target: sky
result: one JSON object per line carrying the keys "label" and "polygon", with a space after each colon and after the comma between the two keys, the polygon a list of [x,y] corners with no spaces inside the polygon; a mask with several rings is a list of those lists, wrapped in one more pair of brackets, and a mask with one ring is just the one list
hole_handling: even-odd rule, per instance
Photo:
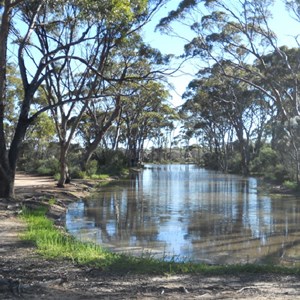
{"label": "sky", "polygon": [[[145,39],[152,47],[160,49],[162,53],[179,55],[183,53],[184,42],[180,39],[166,34],[162,34],[158,31],[154,32],[155,27],[161,18],[167,16],[168,12],[176,8],[181,1],[179,0],[172,0],[166,5],[155,15],[150,24],[146,27],[144,35]],[[274,8],[272,12],[273,16],[273,19],[270,24],[271,29],[276,32],[279,41],[279,45],[286,45],[290,47],[296,46],[294,36],[300,34],[300,23],[291,18],[286,10],[282,0],[276,0]],[[169,77],[169,82],[174,86],[174,90],[170,91],[172,96],[171,103],[176,107],[184,103],[181,97],[189,83],[194,78],[193,74],[198,70],[191,64],[186,64],[181,72],[178,72],[175,77]],[[184,26],[176,25],[176,31],[178,31],[180,35],[185,36],[188,34]]]}

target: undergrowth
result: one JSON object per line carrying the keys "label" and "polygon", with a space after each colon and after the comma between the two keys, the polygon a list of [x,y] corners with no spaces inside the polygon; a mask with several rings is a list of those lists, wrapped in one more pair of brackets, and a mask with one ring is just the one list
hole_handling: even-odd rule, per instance
{"label": "undergrowth", "polygon": [[88,265],[101,268],[104,271],[123,273],[164,274],[177,274],[198,273],[210,275],[216,274],[220,275],[229,274],[231,275],[245,273],[257,273],[292,274],[296,275],[300,274],[299,268],[293,268],[271,265],[258,265],[252,264],[230,265],[211,265],[188,262],[178,262],[172,259],[167,261],[155,258],[148,254],[138,257],[123,254],[113,253],[93,243],[82,242],[69,235],[63,230],[55,226],[52,221],[46,217],[46,209],[41,209],[33,211],[24,209],[21,217],[27,222],[27,229],[21,238],[32,242],[36,245],[38,253],[48,258],[55,259],[67,259],[71,260],[75,263],[83,265]]}

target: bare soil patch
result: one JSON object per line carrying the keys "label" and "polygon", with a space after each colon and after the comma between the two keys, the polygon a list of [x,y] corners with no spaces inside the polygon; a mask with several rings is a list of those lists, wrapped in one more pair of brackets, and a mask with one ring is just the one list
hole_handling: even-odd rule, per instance
{"label": "bare soil patch", "polygon": [[53,206],[52,217],[60,220],[60,215],[64,215],[66,204],[87,195],[91,186],[91,182],[83,181],[77,181],[63,189],[57,188],[52,178],[30,176],[23,174],[18,174],[16,184],[16,191],[17,201],[9,202],[4,200],[0,200],[0,299],[130,299],[250,299],[254,300],[263,299],[300,299],[300,276],[284,276],[268,274],[242,274],[238,276],[214,276],[192,275],[157,276],[125,274],[110,274],[99,269],[80,266],[68,261],[47,260],[37,254],[33,246],[19,239],[20,232],[25,229],[25,225],[17,216],[23,202],[33,206],[36,201],[41,201],[45,198],[56,197],[60,205]]}

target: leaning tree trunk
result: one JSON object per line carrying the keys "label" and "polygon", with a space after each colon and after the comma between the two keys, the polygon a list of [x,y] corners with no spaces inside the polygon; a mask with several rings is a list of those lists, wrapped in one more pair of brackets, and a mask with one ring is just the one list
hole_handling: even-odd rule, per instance
{"label": "leaning tree trunk", "polygon": [[4,149],[4,145],[1,145],[0,166],[0,198],[14,198],[14,185],[17,163],[19,155],[19,151],[21,146],[27,129],[30,123],[29,120],[24,119],[24,117],[22,110],[20,116],[16,129],[14,137],[10,146],[9,151]]}
{"label": "leaning tree trunk", "polygon": [[96,150],[98,146],[103,138],[104,135],[111,126],[113,122],[119,115],[121,109],[120,102],[120,96],[118,96],[116,100],[116,104],[115,108],[110,117],[107,121],[103,126],[103,127],[98,129],[98,133],[95,138],[88,146],[85,150],[84,154],[83,155],[81,165],[81,169],[82,171],[86,171],[86,169],[87,165],[91,158],[93,154]]}
{"label": "leaning tree trunk", "polygon": [[87,170],[87,166],[89,162],[97,148],[99,144],[102,139],[108,128],[103,130],[96,136],[96,137],[93,142],[89,144],[86,148],[84,153],[82,157],[81,164],[81,169],[82,171],[86,171]]}

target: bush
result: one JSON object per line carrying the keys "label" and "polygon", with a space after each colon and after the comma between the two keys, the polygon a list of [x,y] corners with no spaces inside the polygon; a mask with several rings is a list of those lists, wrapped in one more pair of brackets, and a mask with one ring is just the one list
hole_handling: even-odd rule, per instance
{"label": "bush", "polygon": [[270,166],[263,172],[263,176],[266,180],[270,180],[278,183],[282,183],[283,182],[289,178],[287,170],[286,170],[282,164],[278,164],[274,166]]}
{"label": "bush", "polygon": [[[71,165],[69,168],[69,170],[71,178],[75,178],[82,179],[84,178],[82,176],[84,175],[81,173],[83,173],[78,165]],[[86,174],[85,175],[86,177]]]}
{"label": "bush", "polygon": [[102,174],[105,173],[111,175],[119,175],[123,173],[124,169],[124,167],[128,165],[128,160],[126,156],[122,151],[106,150],[101,150],[94,156],[97,161]]}
{"label": "bush", "polygon": [[205,152],[202,158],[203,160],[203,166],[209,169],[214,170],[219,170],[218,159],[216,154],[214,153],[207,152],[206,154]]}
{"label": "bush", "polygon": [[43,165],[41,166],[36,170],[37,174],[44,176],[45,175],[54,175],[53,172],[54,171],[50,168],[48,168]]}
{"label": "bush", "polygon": [[86,168],[86,172],[89,177],[95,174],[97,174],[98,168],[98,164],[97,160],[90,160],[87,165]]}
{"label": "bush", "polygon": [[59,172],[59,161],[55,158],[48,158],[50,159],[40,160],[36,160],[28,161],[24,163],[21,170],[31,173],[35,173],[39,175],[47,175],[51,176]]}
{"label": "bush", "polygon": [[265,173],[272,173],[278,161],[278,157],[276,151],[274,150],[269,146],[264,146],[260,151],[259,155],[253,160],[252,161],[250,167],[251,172],[264,174]]}
{"label": "bush", "polygon": [[285,180],[283,183],[283,187],[284,187],[290,190],[296,190],[298,189],[298,185],[297,183],[293,181]]}
{"label": "bush", "polygon": [[240,153],[233,153],[229,160],[228,161],[228,168],[230,173],[239,174],[242,172],[241,161],[242,161]]}

